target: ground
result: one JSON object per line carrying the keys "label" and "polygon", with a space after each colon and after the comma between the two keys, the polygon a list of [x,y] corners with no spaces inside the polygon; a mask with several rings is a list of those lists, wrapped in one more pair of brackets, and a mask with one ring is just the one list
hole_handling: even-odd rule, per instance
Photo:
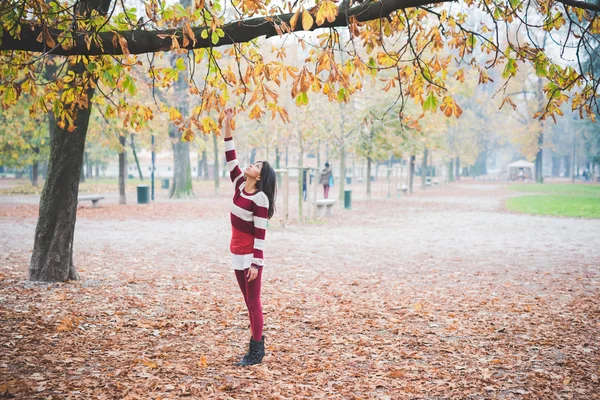
{"label": "ground", "polygon": [[[362,188],[356,188],[352,211],[339,208],[331,219],[301,224],[274,219],[268,230],[263,292],[267,354],[262,365],[248,368],[233,367],[236,356],[244,354],[249,337],[243,301],[228,263],[228,194],[224,182],[221,196],[198,192],[196,200],[168,201],[160,196],[155,204],[118,206],[110,195],[97,210],[83,203],[78,211],[74,258],[82,281],[63,284],[34,284],[26,280],[37,215],[36,196],[0,196],[0,379],[0,396],[28,399],[156,399],[195,398],[484,399],[600,399],[600,220],[532,216],[506,212],[505,199],[517,195],[500,182],[460,181],[402,197],[367,201]],[[375,185],[381,195],[388,189]]]}

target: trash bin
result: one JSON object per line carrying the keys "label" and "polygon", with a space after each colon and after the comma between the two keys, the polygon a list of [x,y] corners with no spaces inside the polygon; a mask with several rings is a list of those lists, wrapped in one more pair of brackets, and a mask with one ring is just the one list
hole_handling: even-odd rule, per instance
{"label": "trash bin", "polygon": [[351,209],[351,198],[352,190],[344,190],[344,208],[347,209]]}
{"label": "trash bin", "polygon": [[352,177],[346,177],[346,183],[348,184],[352,184]]}
{"label": "trash bin", "polygon": [[169,189],[170,182],[169,179],[162,179],[161,182],[161,188],[164,189]]}
{"label": "trash bin", "polygon": [[149,202],[149,186],[147,185],[138,185],[137,188],[137,203],[140,204],[148,204]]}

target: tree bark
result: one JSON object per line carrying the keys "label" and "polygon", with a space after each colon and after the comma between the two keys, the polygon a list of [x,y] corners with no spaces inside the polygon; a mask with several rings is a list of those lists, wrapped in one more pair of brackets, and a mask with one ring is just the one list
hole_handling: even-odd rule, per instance
{"label": "tree bark", "polygon": [[448,182],[453,182],[454,180],[454,164],[453,159],[452,157],[448,163]]}
{"label": "tree bark", "polygon": [[33,162],[32,167],[32,186],[37,187],[38,185],[38,175],[39,167],[39,163],[37,160]]}
{"label": "tree bark", "polygon": [[125,149],[126,142],[126,138],[124,134],[119,136],[119,141],[122,147],[118,157],[119,165],[119,204],[123,205],[126,204],[126,181],[127,177],[126,162],[126,147]]}
{"label": "tree bark", "polygon": [[428,149],[429,148],[425,147],[421,166],[421,188],[424,189],[426,188],[427,168]]}
{"label": "tree bark", "polygon": [[[87,108],[78,110],[75,120],[76,129],[73,133],[57,126],[53,113],[49,113],[49,123],[51,135],[51,145],[48,172],[40,200],[40,209],[37,223],[33,251],[29,271],[29,279],[35,281],[57,282],[80,279],[73,263],[73,245],[77,206],[77,199],[86,137],[91,109],[88,102]],[[87,99],[91,99],[95,90],[89,86],[86,90]],[[73,67],[75,73],[81,73],[82,67]]]}
{"label": "tree bark", "polygon": [[95,179],[98,180],[100,176],[100,163],[98,162],[96,162],[95,167]]}

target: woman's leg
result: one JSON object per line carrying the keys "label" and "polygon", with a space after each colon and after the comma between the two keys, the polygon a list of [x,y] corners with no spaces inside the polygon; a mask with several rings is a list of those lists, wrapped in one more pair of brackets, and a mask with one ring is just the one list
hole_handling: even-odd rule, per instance
{"label": "woman's leg", "polygon": [[[263,317],[262,306],[260,298],[262,274],[263,267],[259,267],[257,276],[252,282],[248,282],[246,277],[246,296],[248,308],[251,320],[252,334],[254,341],[262,341],[263,321]],[[243,272],[247,273],[248,269]]]}
{"label": "woman's leg", "polygon": [[329,185],[324,185],[324,198],[327,199],[328,199],[329,187],[330,189]]}
{"label": "woman's leg", "polygon": [[249,319],[250,323],[251,331],[252,333],[252,316],[250,308],[248,304],[247,288],[246,287],[247,282],[246,274],[247,270],[235,270],[236,279],[244,297],[245,304],[247,305]]}

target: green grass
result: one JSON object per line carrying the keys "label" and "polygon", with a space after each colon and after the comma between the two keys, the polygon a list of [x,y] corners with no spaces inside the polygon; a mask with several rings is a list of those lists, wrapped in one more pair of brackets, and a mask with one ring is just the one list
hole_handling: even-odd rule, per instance
{"label": "green grass", "polygon": [[572,195],[557,195],[553,194],[543,195],[531,195],[507,199],[506,208],[511,211],[532,214],[570,217],[593,218],[600,218],[600,192],[597,191],[598,196]]}
{"label": "green grass", "polygon": [[510,190],[521,192],[525,192],[546,193],[551,194],[572,195],[595,196],[600,196],[600,185],[586,184],[514,184],[509,186]]}

